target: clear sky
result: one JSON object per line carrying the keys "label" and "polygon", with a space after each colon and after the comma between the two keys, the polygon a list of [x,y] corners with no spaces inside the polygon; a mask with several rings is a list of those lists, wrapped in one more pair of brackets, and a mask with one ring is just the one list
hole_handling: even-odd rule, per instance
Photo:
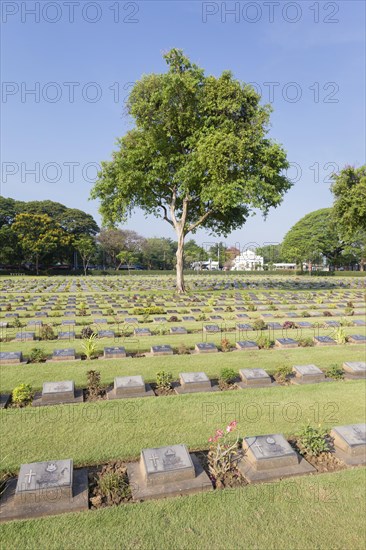
{"label": "clear sky", "polygon": [[[150,1],[137,2],[65,0],[31,2],[2,0],[2,16],[2,180],[1,195],[23,200],[49,199],[90,212],[100,222],[97,202],[88,200],[98,163],[109,158],[117,137],[123,135],[133,123],[123,115],[124,100],[134,82],[144,73],[166,71],[162,53],[173,47],[182,48],[189,57],[211,74],[219,75],[223,70],[230,69],[238,79],[253,83],[262,94],[263,103],[273,103],[271,135],[286,147],[292,167],[288,174],[296,183],[279,208],[271,211],[266,221],[259,215],[251,218],[243,228],[226,239],[228,245],[254,243],[279,242],[288,229],[302,216],[313,210],[331,205],[329,173],[348,164],[364,164],[365,138],[365,3],[361,1],[317,2],[304,0],[296,2],[252,2]],[[146,236],[175,236],[168,223],[136,213],[127,226]],[[195,237],[201,243],[216,240],[201,231]]]}

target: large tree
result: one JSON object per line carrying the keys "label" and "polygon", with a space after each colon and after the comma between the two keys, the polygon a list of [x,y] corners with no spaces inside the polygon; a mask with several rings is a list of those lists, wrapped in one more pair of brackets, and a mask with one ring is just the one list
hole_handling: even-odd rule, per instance
{"label": "large tree", "polygon": [[17,236],[19,243],[23,250],[25,256],[30,260],[35,262],[36,273],[39,274],[39,262],[46,254],[55,250],[59,247],[67,246],[71,243],[72,237],[68,234],[46,214],[24,214],[17,215],[11,228]]}
{"label": "large tree", "polygon": [[112,224],[125,221],[137,206],[147,214],[161,217],[174,228],[177,236],[176,268],[178,293],[185,290],[183,275],[184,241],[187,234],[201,227],[213,234],[226,235],[243,225],[254,208],[266,214],[270,207],[277,207],[291,184],[282,171],[288,167],[285,151],[268,137],[271,106],[260,105],[260,97],[251,86],[234,79],[228,70],[218,77],[204,75],[204,71],[186,58],[181,50],[173,49],[164,56],[168,66],[167,73],[145,75],[134,85],[127,104],[127,111],[135,121],[135,127],[118,141],[118,150],[114,152],[111,161],[103,162],[99,178],[92,192],[92,198],[101,200],[101,213],[106,221]]}
{"label": "large tree", "polygon": [[320,256],[324,256],[332,266],[343,251],[344,244],[340,237],[339,232],[334,221],[332,210],[331,208],[325,208],[309,213],[299,220],[288,232],[285,236],[281,248],[281,256],[289,261],[294,261],[302,267],[303,262],[309,261],[310,263],[318,260]]}
{"label": "large tree", "polygon": [[365,244],[366,224],[366,164],[358,168],[347,166],[337,174],[333,174],[333,183],[331,187],[335,199],[333,209],[335,222],[339,228],[343,238],[347,243],[347,247],[357,254],[360,260],[361,270],[363,270],[366,263],[366,248]]}
{"label": "large tree", "polygon": [[135,255],[140,253],[145,239],[136,232],[132,230],[111,228],[103,228],[97,238],[99,243],[108,256],[113,266],[118,270],[122,262],[117,256],[122,252],[133,252]]}

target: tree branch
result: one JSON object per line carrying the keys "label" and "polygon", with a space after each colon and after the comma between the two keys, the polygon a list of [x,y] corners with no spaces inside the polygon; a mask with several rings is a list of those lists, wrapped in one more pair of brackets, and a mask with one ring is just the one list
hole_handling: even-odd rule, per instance
{"label": "tree branch", "polygon": [[168,218],[168,215],[166,206],[161,203],[159,203],[159,206],[163,209],[164,213],[163,219],[165,220],[174,227],[174,224],[172,220]]}
{"label": "tree branch", "polygon": [[213,212],[212,208],[211,210],[209,210],[194,223],[189,226],[187,232],[187,233],[192,231],[206,220]]}

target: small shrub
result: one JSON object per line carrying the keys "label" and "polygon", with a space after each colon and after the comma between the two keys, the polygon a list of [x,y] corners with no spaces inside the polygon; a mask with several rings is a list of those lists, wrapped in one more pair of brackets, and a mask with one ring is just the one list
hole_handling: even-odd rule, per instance
{"label": "small shrub", "polygon": [[81,331],[81,337],[82,339],[86,339],[90,338],[93,334],[95,334],[93,330],[90,326],[86,326],[88,327],[84,327]]}
{"label": "small shrub", "polygon": [[354,309],[354,305],[352,301],[348,301],[346,305],[347,308]]}
{"label": "small shrub", "polygon": [[286,329],[291,329],[296,328],[296,324],[292,321],[285,321],[283,324],[283,328]]}
{"label": "small shrub", "polygon": [[130,498],[131,492],[126,471],[123,473],[116,471],[103,471],[98,474],[97,487],[102,498],[105,499],[107,505],[118,505],[125,500]]}
{"label": "small shrub", "polygon": [[314,343],[311,337],[300,337],[302,338],[298,339],[298,345],[301,347],[310,347],[314,346]]}
{"label": "small shrub", "polygon": [[307,311],[302,311],[301,313],[301,317],[305,318],[310,317],[310,313]]}
{"label": "small shrub", "polygon": [[137,307],[139,308],[133,308],[133,314],[136,315],[152,315],[161,314],[165,313],[165,309],[163,307],[155,306],[150,306],[148,307],[143,308]]}
{"label": "small shrub", "polygon": [[43,348],[39,348],[35,347],[30,350],[30,352],[29,359],[30,363],[36,363],[43,362],[47,359],[47,355],[44,350]]}
{"label": "small shrub", "polygon": [[230,306],[226,306],[225,311],[228,312],[233,312],[233,308]]}
{"label": "small shrub", "polygon": [[172,374],[169,372],[164,371],[160,371],[156,373],[156,382],[158,389],[164,390],[168,390],[171,389],[173,378]]}
{"label": "small shrub", "polygon": [[89,338],[84,338],[82,344],[82,348],[86,356],[87,361],[88,360],[92,359],[95,355],[97,350],[97,345],[96,338],[97,340],[97,335],[93,333]]}
{"label": "small shrub", "polygon": [[256,319],[253,323],[253,329],[256,330],[263,330],[267,328],[267,324],[261,319]]}
{"label": "small shrub", "polygon": [[31,385],[27,384],[21,384],[15,388],[14,389],[12,393],[12,401],[15,405],[20,406],[22,406],[30,402],[33,396],[32,389]]}
{"label": "small shrub", "polygon": [[22,326],[22,324],[19,318],[15,318],[13,322],[13,324],[12,322],[14,328],[21,328]]}
{"label": "small shrub", "polygon": [[250,303],[246,305],[247,310],[250,311],[256,311],[257,309],[258,308],[254,305],[256,304]]}
{"label": "small shrub", "polygon": [[226,384],[233,384],[235,381],[237,376],[237,372],[233,369],[225,367],[226,368],[221,369],[219,377],[219,381],[223,382]]}
{"label": "small shrub", "polygon": [[197,317],[198,321],[203,321],[207,320],[207,318],[205,314],[199,314],[198,319]]}
{"label": "small shrub", "polygon": [[210,475],[214,480],[217,487],[225,486],[225,482],[227,475],[235,471],[236,465],[240,457],[238,450],[239,437],[237,436],[234,441],[231,441],[231,433],[236,429],[237,423],[236,421],[231,421],[225,430],[216,430],[215,435],[209,438],[210,446],[208,454],[208,467]]}
{"label": "small shrub", "polygon": [[260,349],[270,349],[272,342],[266,335],[262,334],[257,339],[257,344]]}
{"label": "small shrub", "polygon": [[178,322],[179,318],[178,320],[178,317],[173,315],[174,316],[171,316],[168,320],[168,322]]}
{"label": "small shrub", "polygon": [[330,451],[328,442],[326,436],[328,432],[320,427],[315,428],[310,425],[306,425],[297,433],[298,441],[303,449],[308,455],[318,457],[321,453]]}
{"label": "small shrub", "polygon": [[221,341],[221,348],[222,352],[229,352],[231,348],[231,346],[230,342],[227,338],[223,338]]}
{"label": "small shrub", "polygon": [[353,316],[354,314],[354,309],[351,307],[346,307],[345,310],[345,315],[349,316]]}
{"label": "small shrub", "polygon": [[337,343],[340,344],[345,344],[348,340],[347,336],[343,327],[341,326],[337,328],[332,332],[332,336]]}
{"label": "small shrub", "polygon": [[280,381],[281,382],[285,382],[290,374],[292,373],[292,367],[289,365],[282,365],[276,368],[274,375],[275,374],[276,379]]}
{"label": "small shrub", "polygon": [[338,380],[340,380],[344,378],[344,373],[343,369],[336,364],[332,364],[326,371],[326,375],[331,378]]}
{"label": "small shrub", "polygon": [[12,310],[12,305],[11,304],[7,304],[6,307],[6,311],[8,311],[8,312]]}
{"label": "small shrub", "polygon": [[40,338],[43,340],[53,340],[56,338],[54,330],[52,326],[48,324],[40,327]]}
{"label": "small shrub", "polygon": [[185,345],[187,344],[181,343],[178,348],[178,354],[183,355],[188,354],[190,353],[189,348]]}
{"label": "small shrub", "polygon": [[87,386],[88,392],[90,397],[95,399],[99,397],[101,394],[101,376],[100,372],[93,370],[89,370],[87,373]]}
{"label": "small shrub", "polygon": [[350,321],[347,319],[343,317],[339,320],[341,326],[353,326],[353,325],[352,321]]}
{"label": "small shrub", "polygon": [[323,316],[326,317],[331,317],[332,315],[333,314],[329,311],[323,311]]}

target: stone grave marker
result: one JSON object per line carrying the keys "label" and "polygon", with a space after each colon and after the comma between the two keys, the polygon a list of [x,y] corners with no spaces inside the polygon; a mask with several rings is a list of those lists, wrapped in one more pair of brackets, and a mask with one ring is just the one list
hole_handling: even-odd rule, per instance
{"label": "stone grave marker", "polygon": [[303,365],[295,366],[291,369],[295,375],[295,377],[291,379],[291,382],[295,384],[303,384],[310,383],[325,382],[325,375],[319,368],[312,364],[307,365]]}
{"label": "stone grave marker", "polygon": [[309,322],[303,321],[299,321],[301,322],[296,322],[297,327],[302,328],[311,328],[312,326],[313,325]]}
{"label": "stone grave marker", "polygon": [[134,317],[128,317],[126,318],[125,318],[124,322],[130,324],[138,324],[138,319]]}
{"label": "stone grave marker", "polygon": [[203,331],[207,333],[216,333],[220,332],[220,328],[218,325],[214,324],[208,324],[210,325],[206,325],[203,327]]}
{"label": "stone grave marker", "polygon": [[350,379],[366,378],[366,362],[344,362],[343,364],[343,368],[346,373],[346,377]]}
{"label": "stone grave marker", "polygon": [[114,338],[115,336],[115,332],[111,330],[101,330],[99,331],[98,332],[98,338]]}
{"label": "stone grave marker", "polygon": [[155,395],[149,384],[145,384],[145,383],[141,375],[135,375],[134,376],[118,377],[114,378],[114,384],[113,389],[107,390],[107,399],[119,399],[141,397],[151,397]]}
{"label": "stone grave marker", "polygon": [[195,346],[195,351],[199,353],[209,353],[218,352],[218,350],[215,344],[213,343],[201,342],[203,343],[197,343]]}
{"label": "stone grave marker", "polygon": [[274,330],[279,330],[283,328],[281,324],[277,322],[269,322],[271,323],[267,323],[268,328]]}
{"label": "stone grave marker", "polygon": [[348,338],[348,342],[350,342],[352,344],[366,344],[366,337],[363,335],[349,335]]}
{"label": "stone grave marker", "polygon": [[366,326],[366,321],[362,320],[354,320],[353,323],[356,326]]}
{"label": "stone grave marker", "polygon": [[180,382],[180,386],[176,387],[175,388],[176,393],[181,394],[188,393],[203,392],[212,391],[219,388],[211,386],[211,382],[207,375],[203,372],[192,372],[188,373],[179,373]]}
{"label": "stone grave marker", "polygon": [[252,350],[257,350],[259,349],[258,344],[254,341],[247,340],[243,341],[240,341],[236,342],[236,348],[241,351]]}
{"label": "stone grave marker", "polygon": [[75,339],[75,332],[73,331],[62,331],[58,333],[58,339],[61,340],[71,340]]}
{"label": "stone grave marker", "polygon": [[15,340],[18,341],[33,341],[35,338],[35,333],[33,332],[19,332],[21,333],[17,333],[16,336]]}
{"label": "stone grave marker", "polygon": [[318,346],[335,345],[336,343],[336,341],[330,337],[328,336],[317,336],[313,338],[314,344]]}
{"label": "stone grave marker", "polygon": [[69,348],[65,348],[67,349],[56,349],[53,351],[52,360],[55,361],[64,361],[75,360],[75,349]]}
{"label": "stone grave marker", "polygon": [[290,348],[294,348],[298,347],[298,342],[291,338],[288,337],[284,338],[277,338],[275,341],[275,347],[286,349]]}
{"label": "stone grave marker", "polygon": [[8,481],[3,494],[0,506],[0,516],[2,521],[14,519],[25,519],[50,515],[56,515],[62,513],[82,511],[88,509],[88,474],[87,469],[74,470],[72,460],[63,460],[31,463],[21,465],[18,479],[12,479]]}
{"label": "stone grave marker", "polygon": [[242,446],[245,454],[238,464],[238,469],[247,480],[251,483],[273,480],[296,475],[299,475],[316,472],[315,468],[302,458],[289,444],[282,434],[272,434],[253,437],[244,437]]}
{"label": "stone grave marker", "polygon": [[239,331],[242,331],[253,330],[253,327],[251,325],[244,323],[238,323],[236,326]]}
{"label": "stone grave marker", "polygon": [[83,394],[82,390],[75,391],[74,382],[70,380],[65,381],[55,382],[47,382],[43,383],[42,393],[36,393],[31,406],[41,406],[61,404],[67,403],[67,404],[83,402]]}
{"label": "stone grave marker", "polygon": [[153,356],[172,355],[173,355],[173,350],[171,346],[169,345],[154,345],[156,346],[152,346],[150,351]]}
{"label": "stone grave marker", "polygon": [[240,369],[239,374],[242,381],[237,385],[242,388],[261,387],[271,386],[273,384],[271,378],[265,370],[260,368],[256,368],[252,369]]}
{"label": "stone grave marker", "polygon": [[106,359],[126,358],[126,352],[125,348],[120,346],[115,346],[117,347],[105,347],[104,349],[104,353],[103,358]]}
{"label": "stone grave marker", "polygon": [[169,447],[151,448],[142,450],[139,464],[130,463],[127,468],[128,477],[132,488],[132,495],[134,500],[146,500],[152,498],[160,498],[200,492],[206,490],[212,490],[212,485],[207,475],[204,471],[201,464],[195,455],[189,453],[186,445],[173,445]]}
{"label": "stone grave marker", "polygon": [[195,321],[195,317],[193,316],[183,316],[182,319],[183,317],[183,321]]}
{"label": "stone grave marker", "polygon": [[180,327],[171,327],[170,330],[170,334],[187,334],[187,329],[184,327],[178,326]]}
{"label": "stone grave marker", "polygon": [[167,322],[167,318],[165,317],[154,317],[154,323],[163,323]]}
{"label": "stone grave marker", "polygon": [[150,336],[152,335],[151,331],[147,328],[135,328],[134,331],[134,335],[137,336]]}
{"label": "stone grave marker", "polygon": [[333,428],[330,433],[334,440],[335,456],[339,458],[349,465],[357,465],[366,464],[366,424],[351,424],[353,425],[338,426]]}
{"label": "stone grave marker", "polygon": [[0,352],[0,363],[3,364],[15,364],[23,362],[23,359],[22,352],[18,351],[20,352]]}

